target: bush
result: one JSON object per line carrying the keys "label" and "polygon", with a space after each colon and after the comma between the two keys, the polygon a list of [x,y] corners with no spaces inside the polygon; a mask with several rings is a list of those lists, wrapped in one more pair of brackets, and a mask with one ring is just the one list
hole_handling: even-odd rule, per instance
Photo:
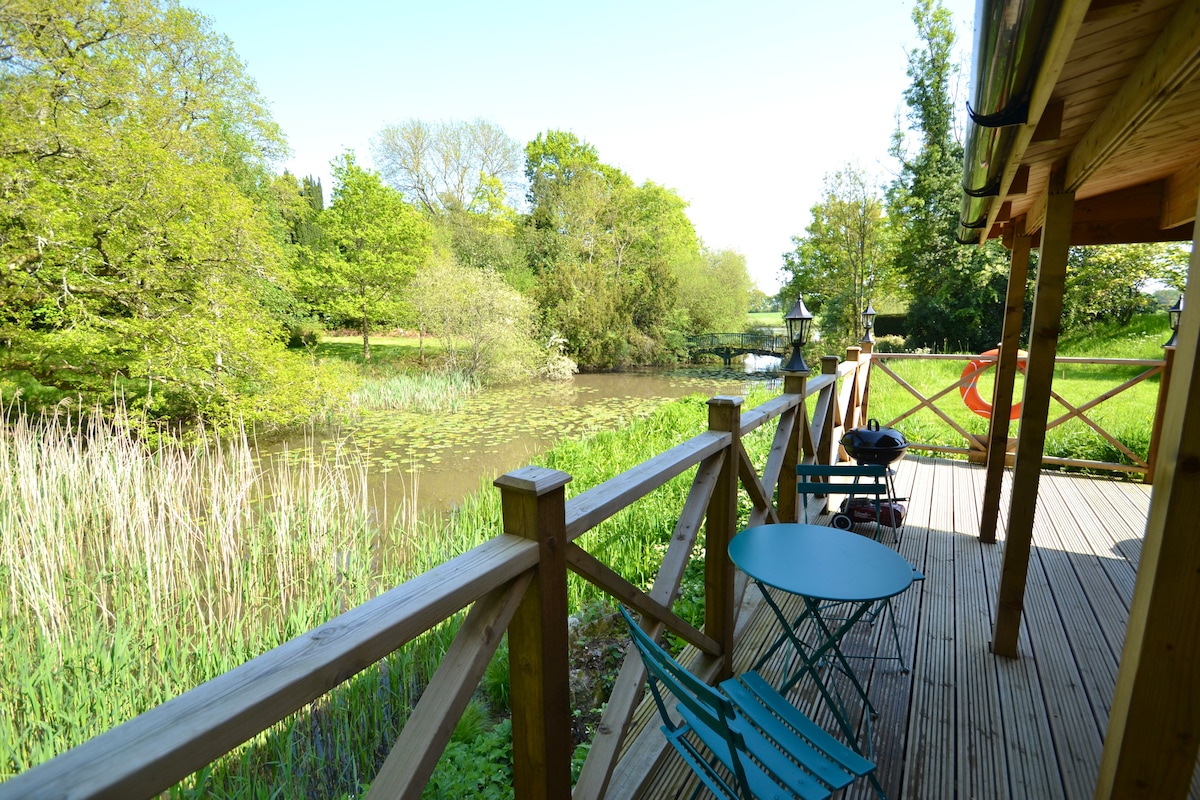
{"label": "bush", "polygon": [[884,336],[877,336],[875,340],[874,352],[885,353],[901,353],[906,352],[904,337],[896,335],[886,335]]}

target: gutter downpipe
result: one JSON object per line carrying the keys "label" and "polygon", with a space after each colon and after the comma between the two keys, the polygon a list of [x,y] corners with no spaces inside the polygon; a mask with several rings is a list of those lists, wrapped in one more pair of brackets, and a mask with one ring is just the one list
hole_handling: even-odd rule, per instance
{"label": "gutter downpipe", "polygon": [[1060,0],[977,0],[972,81],[972,100],[967,107],[969,120],[964,150],[962,211],[956,239],[963,244],[980,244],[987,239],[987,221],[992,204],[1000,194],[1002,177],[1013,150],[1019,128],[1028,122],[1031,96],[1055,19],[1060,11]]}

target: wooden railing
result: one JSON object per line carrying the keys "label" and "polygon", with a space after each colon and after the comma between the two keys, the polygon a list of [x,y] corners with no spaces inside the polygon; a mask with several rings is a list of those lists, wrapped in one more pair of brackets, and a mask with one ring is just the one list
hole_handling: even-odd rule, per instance
{"label": "wooden railing", "polygon": [[[566,585],[570,569],[643,614],[648,631],[668,629],[700,650],[697,673],[715,677],[729,674],[735,615],[742,591],[725,549],[736,529],[739,485],[752,503],[751,524],[796,519],[795,468],[798,459],[825,464],[839,459],[841,430],[860,420],[866,384],[865,362],[852,347],[844,364],[831,356],[822,360],[822,373],[809,379],[787,376],[781,396],[743,414],[741,398],[715,397],[709,403],[709,430],[575,497],[566,499],[567,473],[527,466],[495,480],[502,497],[503,532],[487,542],[186,693],[0,785],[0,798],[71,797],[147,797],[162,792],[469,606],[464,622],[372,785],[368,797],[419,797],[504,632],[509,633],[515,797],[523,799],[571,797]],[[655,582],[648,592],[630,583],[575,543],[581,535],[672,479],[693,470],[692,484]],[[603,798],[618,761],[625,730],[642,695],[644,673],[639,658],[626,658],[574,792],[574,798]],[[689,559],[705,519],[705,620],[702,632],[671,611]],[[778,422],[761,475],[742,447],[742,437],[774,421]],[[812,419],[807,415],[807,398],[814,398]]]}
{"label": "wooden railing", "polygon": [[[1072,420],[1079,420],[1128,459],[1128,463],[1045,456],[1041,459],[1044,465],[1064,466],[1138,474],[1148,483],[1152,475],[1162,417],[1162,404],[1170,374],[1171,360],[1113,359],[1058,357],[1055,361],[1057,369],[1072,365],[1097,365],[1113,367],[1143,367],[1140,373],[1084,402],[1072,403],[1054,390],[1050,396],[1065,409],[1065,413],[1047,422],[1047,432]],[[934,390],[916,388],[888,365],[888,361],[908,360],[967,361],[987,362],[996,360],[994,356],[876,353],[870,355],[872,379],[877,382],[885,374],[914,397],[915,405],[897,414],[888,414],[889,419],[880,421],[885,427],[902,426],[904,420],[923,410],[931,412],[962,438],[964,446],[953,446],[924,442],[911,442],[912,448],[967,456],[973,460],[986,461],[988,436],[970,433],[957,421],[936,404],[948,394],[957,402],[957,389],[971,379],[970,374]],[[1149,450],[1145,458],[1132,450],[1094,420],[1088,413],[1105,401],[1154,376],[1160,376],[1157,402],[1155,406]]]}

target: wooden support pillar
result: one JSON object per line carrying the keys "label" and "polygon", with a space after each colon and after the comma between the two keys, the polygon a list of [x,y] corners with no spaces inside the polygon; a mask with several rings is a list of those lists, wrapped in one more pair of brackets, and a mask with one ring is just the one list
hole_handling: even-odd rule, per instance
{"label": "wooden support pillar", "polygon": [[539,542],[539,561],[534,578],[509,627],[510,690],[511,694],[514,794],[522,800],[557,800],[571,795],[572,724],[569,684],[567,582],[565,512],[565,486],[572,478],[564,472],[538,467],[526,467],[499,477],[495,482],[501,493],[504,532]]}
{"label": "wooden support pillar", "polygon": [[1143,481],[1146,485],[1152,484],[1157,463],[1167,399],[1174,366],[1176,346],[1164,347],[1164,364],[1160,379],[1151,439],[1148,451],[1147,468]]}
{"label": "wooden support pillar", "polygon": [[731,432],[732,438],[707,510],[705,550],[705,633],[719,643],[724,657],[716,679],[723,680],[732,676],[735,593],[734,588],[735,569],[728,555],[728,544],[736,532],[737,520],[737,501],[739,482],[741,406],[743,397],[716,396],[709,400],[709,430]]}
{"label": "wooden support pillar", "polygon": [[999,357],[997,361],[988,442],[986,477],[980,524],[980,541],[986,543],[995,543],[1004,469],[1007,456],[1008,437],[1022,321],[1032,238],[1024,233],[1024,219],[1017,220],[1017,229],[1013,242]]}
{"label": "wooden support pillar", "polygon": [[[1197,521],[1200,517],[1200,413],[1200,373],[1196,363],[1200,348],[1200,303],[1183,310],[1177,339],[1176,364],[1166,405],[1152,498],[1096,788],[1095,800],[1122,798],[1185,798],[1200,752],[1200,541],[1197,537]],[[1200,216],[1196,219],[1188,287],[1200,286]]]}
{"label": "wooden support pillar", "polygon": [[1053,187],[1049,195],[1042,238],[1031,330],[1007,532],[1004,548],[992,645],[993,652],[1008,657],[1017,657],[1019,632],[1027,577],[1054,367],[1058,335],[1060,331],[1066,269],[1075,193],[1062,190],[1062,173],[1051,176]]}
{"label": "wooden support pillar", "polygon": [[794,394],[802,398],[794,410],[794,418],[791,435],[786,446],[782,461],[776,489],[776,504],[780,522],[796,522],[798,518],[798,508],[796,488],[796,467],[802,458],[802,443],[804,434],[807,429],[807,414],[804,396],[806,389],[807,375],[795,373],[784,373],[783,394]]}

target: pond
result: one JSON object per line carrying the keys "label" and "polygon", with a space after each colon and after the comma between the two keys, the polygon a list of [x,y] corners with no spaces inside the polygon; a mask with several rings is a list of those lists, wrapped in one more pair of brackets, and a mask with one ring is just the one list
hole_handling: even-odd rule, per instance
{"label": "pond", "polygon": [[486,389],[468,398],[459,410],[432,415],[398,411],[365,413],[352,427],[290,439],[273,445],[267,452],[299,458],[321,449],[337,448],[363,460],[367,467],[368,490],[379,518],[390,520],[403,504],[416,511],[449,511],[467,495],[501,474],[526,465],[558,441],[606,429],[616,429],[664,402],[691,395],[745,394],[751,382],[778,381],[778,358],[747,359],[741,370],[697,367],[578,375],[566,382],[534,382]]}

